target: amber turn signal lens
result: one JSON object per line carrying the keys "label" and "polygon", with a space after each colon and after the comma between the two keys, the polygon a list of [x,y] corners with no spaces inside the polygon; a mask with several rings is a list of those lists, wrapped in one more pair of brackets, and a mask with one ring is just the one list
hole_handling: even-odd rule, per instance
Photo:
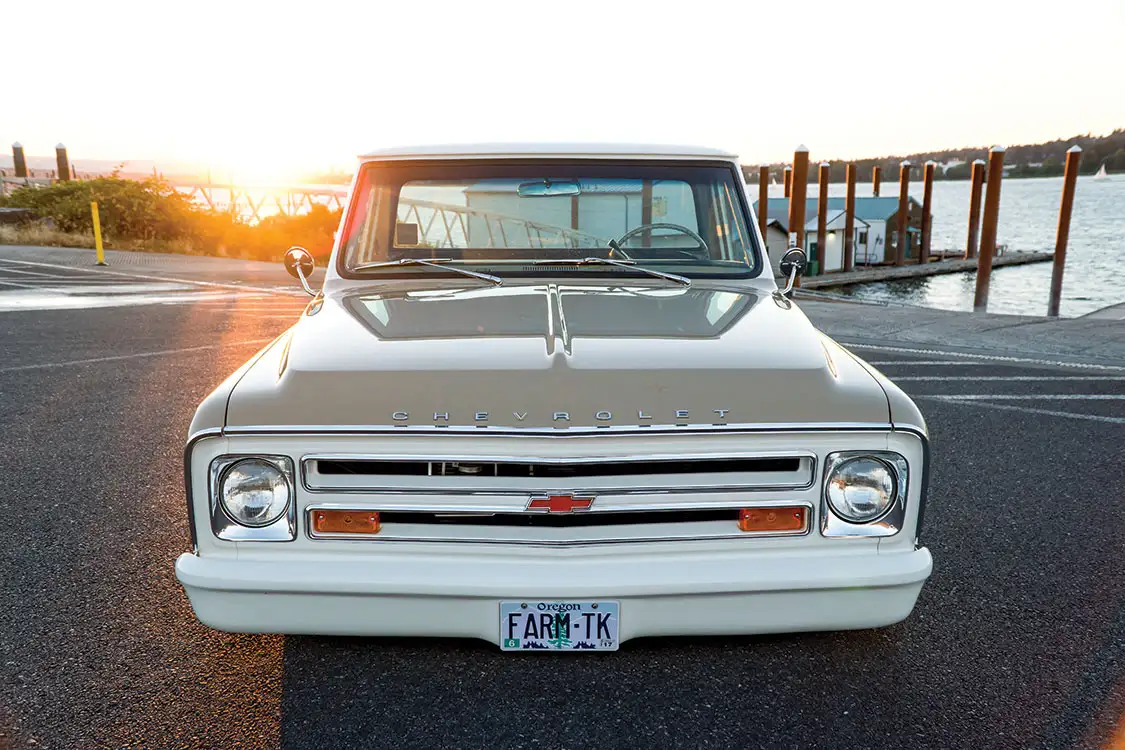
{"label": "amber turn signal lens", "polygon": [[803,506],[783,506],[781,507],[765,507],[741,509],[739,517],[739,528],[745,532],[796,532],[805,530],[807,521],[807,508]]}
{"label": "amber turn signal lens", "polygon": [[314,533],[376,534],[380,529],[379,513],[372,511],[342,510],[317,510],[312,512],[312,524]]}

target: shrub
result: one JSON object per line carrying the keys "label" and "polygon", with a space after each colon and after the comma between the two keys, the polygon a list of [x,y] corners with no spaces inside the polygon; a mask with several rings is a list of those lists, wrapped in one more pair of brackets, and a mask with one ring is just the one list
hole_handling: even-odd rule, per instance
{"label": "shrub", "polygon": [[58,182],[48,186],[30,186],[17,189],[6,199],[6,206],[29,208],[39,217],[52,219],[59,230],[71,233],[92,232],[90,202],[97,201],[103,235],[108,239],[169,240],[190,235],[194,208],[190,200],[164,181],[152,178],[140,182],[112,177],[104,177],[91,180]]}
{"label": "shrub", "polygon": [[252,225],[233,213],[210,210],[196,204],[165,181],[153,178],[135,182],[112,176],[92,180],[59,182],[48,186],[29,186],[20,188],[0,200],[0,205],[31,209],[39,219],[52,221],[60,235],[91,235],[90,202],[97,201],[102,231],[106,244],[126,248],[198,253],[266,260],[278,260],[286,248],[294,244],[304,246],[317,257],[329,255],[341,211],[314,204],[308,213],[296,216],[274,215]]}

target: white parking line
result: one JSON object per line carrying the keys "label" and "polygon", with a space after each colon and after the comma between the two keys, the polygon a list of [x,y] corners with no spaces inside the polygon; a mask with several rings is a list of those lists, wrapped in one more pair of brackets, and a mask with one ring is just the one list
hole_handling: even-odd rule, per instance
{"label": "white parking line", "polygon": [[1125,376],[1109,375],[1067,376],[950,376],[939,375],[935,376],[893,376],[894,382],[909,381],[941,382],[946,381],[998,381],[1043,382],[1066,381],[1125,381]]}
{"label": "white parking line", "polygon": [[[1005,362],[1050,365],[1060,367],[1067,367],[1101,369],[1125,371],[1125,366],[1107,365],[1069,362],[1047,359],[959,352],[937,349],[900,347],[851,343],[840,341],[845,348],[904,353],[919,355],[936,355],[946,357],[954,357],[993,362]],[[908,364],[909,360],[902,363]]]}
{"label": "white parking line", "polygon": [[[1076,413],[1007,404],[1000,404],[977,401],[963,401],[965,405],[990,409],[1010,411],[1033,414],[1116,424],[1125,424],[1125,418],[1091,414]],[[956,399],[942,399],[948,402],[957,403]],[[918,398],[934,398],[932,397],[922,396]]]}
{"label": "white parking line", "polygon": [[62,265],[9,259],[5,262],[92,274],[111,275],[140,279],[190,284],[200,286],[225,288],[243,291],[253,291],[276,295],[301,297],[306,295],[302,290],[252,286],[181,278],[160,276],[144,274],[66,266]]}
{"label": "white parking line", "polygon": [[221,296],[212,296],[200,302],[200,307],[204,308],[213,307],[221,307],[225,305],[242,304],[260,306],[290,307],[295,306],[303,307],[307,305],[307,300],[283,298],[265,298],[254,294],[245,295],[239,294],[225,293]]}
{"label": "white parking line", "polygon": [[[240,300],[249,300],[257,304],[282,305],[307,304],[305,301],[296,299],[282,298],[270,295],[266,295],[255,293],[247,293],[236,295],[226,295],[221,299]],[[213,300],[205,300],[200,303],[202,305],[217,305],[223,303]]]}
{"label": "white parking line", "polygon": [[249,313],[273,313],[300,312],[304,310],[305,306],[283,307],[269,307],[243,306],[236,301],[226,305],[206,305],[208,306],[195,305],[199,310],[208,312],[248,314]]}
{"label": "white parking line", "polygon": [[938,394],[921,394],[914,397],[951,401],[982,401],[1005,400],[1095,400],[1114,401],[1125,400],[1125,394],[960,394],[956,395]]}
{"label": "white parking line", "polygon": [[42,277],[57,278],[65,278],[65,276],[57,274],[51,274],[40,272],[31,271],[19,269],[0,263],[0,272]]}
{"label": "white parking line", "polygon": [[994,362],[978,361],[936,360],[890,360],[876,361],[864,360],[874,366],[947,366],[995,366]]}
{"label": "white parking line", "polygon": [[[0,283],[9,283],[37,289],[47,289],[56,288],[61,289],[77,287],[99,287],[111,285],[120,286],[122,280],[118,278],[94,279],[84,278],[80,279],[70,278],[24,278],[12,279],[0,277]],[[179,284],[179,288],[190,288],[189,284]],[[152,286],[146,283],[145,287]]]}
{"label": "white parking line", "polygon": [[92,358],[52,363],[26,365],[4,368],[0,368],[0,373],[5,373],[41,369],[46,369],[91,364],[105,362],[188,353],[242,345],[259,344],[267,343],[276,340],[272,338],[266,339],[247,340],[179,349]]}

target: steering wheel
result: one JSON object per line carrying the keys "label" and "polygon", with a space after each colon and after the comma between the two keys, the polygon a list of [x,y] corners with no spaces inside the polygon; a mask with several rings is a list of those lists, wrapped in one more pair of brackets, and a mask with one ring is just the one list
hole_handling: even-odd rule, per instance
{"label": "steering wheel", "polygon": [[[684,226],[672,223],[652,223],[640,225],[626,232],[611,245],[612,253],[620,254],[625,261],[634,259],[620,247],[631,238],[644,231],[654,229],[672,229],[688,236],[697,242],[702,250],[707,251],[707,244],[699,234]],[[699,256],[694,252],[681,249],[673,249],[674,251],[694,260],[700,260]]]}

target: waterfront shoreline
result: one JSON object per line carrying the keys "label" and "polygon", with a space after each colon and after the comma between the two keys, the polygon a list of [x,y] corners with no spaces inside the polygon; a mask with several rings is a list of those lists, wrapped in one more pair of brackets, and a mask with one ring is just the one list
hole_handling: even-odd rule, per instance
{"label": "waterfront shoreline", "polygon": [[[956,311],[898,304],[874,303],[856,298],[803,298],[799,289],[797,302],[819,329],[841,340],[897,346],[919,346],[958,347],[974,351],[989,349],[1014,356],[1045,357],[1125,366],[1125,329],[1118,319],[1089,316],[1065,318]],[[295,282],[278,262],[158,253],[106,250],[107,272],[123,276],[157,273],[164,278],[240,284],[247,283],[271,288],[281,294],[299,293]],[[0,248],[7,257],[71,267],[91,268],[94,260],[94,250],[27,246],[4,246]],[[318,268],[312,281],[318,287],[323,274]],[[1124,306],[1120,302],[1105,309]]]}

